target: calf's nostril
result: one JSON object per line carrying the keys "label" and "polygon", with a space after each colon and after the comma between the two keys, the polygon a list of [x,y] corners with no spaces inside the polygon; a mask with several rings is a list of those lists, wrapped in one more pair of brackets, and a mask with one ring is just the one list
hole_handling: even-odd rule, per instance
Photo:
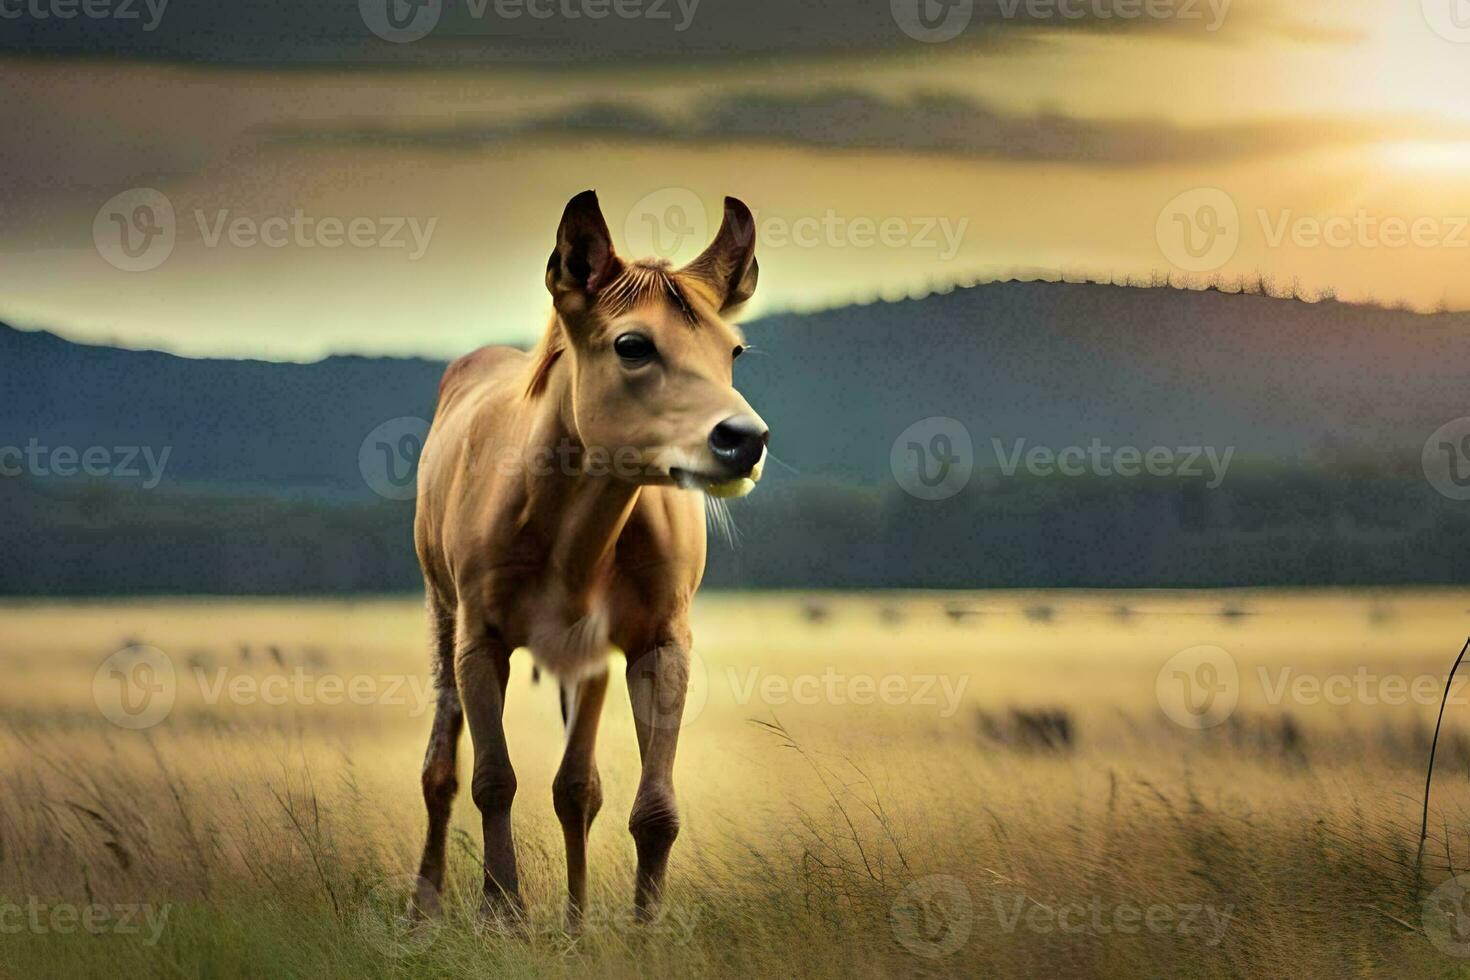
{"label": "calf's nostril", "polygon": [[731,451],[739,448],[748,439],[748,433],[728,423],[722,422],[713,429],[710,441],[712,447],[717,451]]}
{"label": "calf's nostril", "polygon": [[737,473],[747,472],[759,461],[768,437],[768,430],[755,419],[745,416],[734,416],[716,425],[709,438],[709,445],[716,458]]}

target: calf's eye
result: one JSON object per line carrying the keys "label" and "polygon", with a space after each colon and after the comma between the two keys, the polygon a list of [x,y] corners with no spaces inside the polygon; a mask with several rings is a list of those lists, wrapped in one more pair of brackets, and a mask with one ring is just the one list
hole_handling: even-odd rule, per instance
{"label": "calf's eye", "polygon": [[640,333],[629,332],[621,335],[616,338],[613,345],[615,353],[626,362],[639,362],[648,360],[656,353],[656,349],[650,339]]}

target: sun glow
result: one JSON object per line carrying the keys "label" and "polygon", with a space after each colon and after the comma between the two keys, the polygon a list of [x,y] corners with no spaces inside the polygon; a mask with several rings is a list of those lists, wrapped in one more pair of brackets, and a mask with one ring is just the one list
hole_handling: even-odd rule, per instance
{"label": "sun glow", "polygon": [[1396,142],[1382,145],[1382,157],[1384,161],[1399,169],[1450,171],[1456,170],[1470,172],[1470,141],[1464,140],[1440,141],[1421,140]]}

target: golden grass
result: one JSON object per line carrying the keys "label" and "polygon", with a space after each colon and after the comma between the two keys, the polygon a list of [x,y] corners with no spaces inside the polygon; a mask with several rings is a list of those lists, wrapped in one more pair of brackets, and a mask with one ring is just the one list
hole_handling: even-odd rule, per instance
{"label": "golden grass", "polygon": [[[1437,705],[1395,696],[1382,676],[1441,678],[1465,636],[1470,600],[1464,591],[1361,593],[1034,593],[706,596],[694,623],[701,661],[676,775],[685,826],[674,853],[666,918],[651,929],[629,924],[634,852],[625,825],[637,777],[636,747],[620,673],[616,669],[598,751],[606,802],[591,836],[591,926],[575,942],[559,932],[563,855],[549,794],[561,740],[554,685],[530,686],[529,665],[518,656],[506,719],[520,786],[514,817],[531,928],[524,937],[487,933],[475,923],[479,819],[464,792],[452,827],[448,922],[414,931],[396,919],[423,833],[417,773],[428,728],[426,625],[417,599],[0,604],[0,718],[0,975],[419,976],[763,974],[820,977],[893,975],[1370,975],[1467,970],[1424,937],[1423,896],[1470,861],[1466,829],[1470,705],[1452,705],[1447,718],[1424,883],[1413,875],[1425,755]],[[1226,722],[1202,732],[1173,724],[1159,707],[1155,678],[1172,654],[1204,643],[1226,649],[1240,667],[1239,704]],[[94,700],[94,674],[110,653],[139,642],[164,652],[177,671],[176,697],[166,721],[140,732],[111,725]],[[58,928],[49,910],[95,904],[111,910],[140,905],[167,917],[156,933]],[[1284,677],[1366,676],[1341,704],[1271,694]],[[359,703],[325,704],[324,677],[358,684]],[[243,703],[237,694],[271,678],[286,703]],[[1044,712],[1066,721],[1068,737],[1035,736]]]}

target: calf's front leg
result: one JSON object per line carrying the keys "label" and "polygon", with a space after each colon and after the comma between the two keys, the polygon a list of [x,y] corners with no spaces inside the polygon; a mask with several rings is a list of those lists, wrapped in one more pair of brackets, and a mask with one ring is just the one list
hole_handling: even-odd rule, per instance
{"label": "calf's front leg", "polygon": [[566,912],[566,930],[572,935],[580,932],[587,899],[586,847],[590,827],[601,806],[602,794],[595,759],[595,744],[600,716],[609,676],[603,673],[574,684],[563,684],[562,692],[567,732],[567,740],[561,764],[553,782],[554,809],[563,828],[567,859],[568,893]]}
{"label": "calf's front leg", "polygon": [[687,643],[664,643],[628,664],[627,680],[642,761],[642,772],[629,824],[637,852],[637,875],[635,893],[635,916],[640,922],[656,918],[662,896],[670,851],[681,826],[671,779],[688,686],[690,661]]}
{"label": "calf's front leg", "polygon": [[504,699],[510,671],[510,650],[497,633],[466,617],[462,605],[457,626],[455,672],[465,719],[470,732],[474,753],[471,795],[481,812],[484,843],[483,913],[498,922],[520,920],[523,914],[511,828],[511,806],[517,787],[503,728]]}

